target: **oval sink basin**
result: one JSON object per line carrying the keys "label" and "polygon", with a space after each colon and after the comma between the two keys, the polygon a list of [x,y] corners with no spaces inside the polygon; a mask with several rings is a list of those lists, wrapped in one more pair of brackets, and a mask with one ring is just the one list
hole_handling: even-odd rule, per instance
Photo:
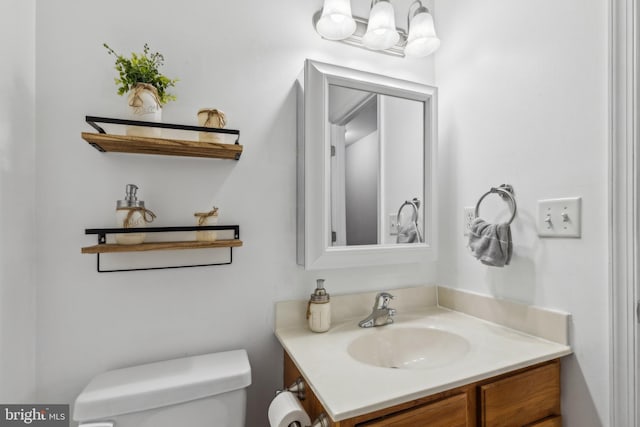
{"label": "oval sink basin", "polygon": [[384,327],[372,333],[356,338],[349,345],[347,350],[349,355],[360,362],[378,367],[419,370],[432,368],[446,365],[460,359],[468,352],[470,347],[468,341],[459,335],[435,328],[405,327]]}

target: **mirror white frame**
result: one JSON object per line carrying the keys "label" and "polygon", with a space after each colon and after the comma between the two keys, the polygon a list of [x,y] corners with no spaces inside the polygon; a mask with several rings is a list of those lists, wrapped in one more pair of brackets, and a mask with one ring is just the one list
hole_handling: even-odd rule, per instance
{"label": "mirror white frame", "polygon": [[[310,60],[306,60],[302,79],[298,78],[298,180],[297,215],[297,262],[308,270],[422,262],[436,260],[437,251],[436,207],[437,193],[436,170],[437,152],[437,88],[431,86]],[[330,124],[328,120],[328,103],[329,85],[335,85],[423,102],[424,108],[424,181],[422,194],[424,218],[424,243],[363,245],[359,246],[331,246],[331,145]]]}

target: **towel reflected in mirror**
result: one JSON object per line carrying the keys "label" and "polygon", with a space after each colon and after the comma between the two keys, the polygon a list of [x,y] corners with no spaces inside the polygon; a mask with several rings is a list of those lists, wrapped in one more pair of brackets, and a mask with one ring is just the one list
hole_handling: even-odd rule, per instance
{"label": "towel reflected in mirror", "polygon": [[[408,200],[403,203],[399,209],[396,220],[397,220],[397,234],[396,243],[422,243],[423,241],[422,235],[420,231],[418,222],[420,201],[418,198],[413,198],[412,200]],[[402,214],[404,208],[409,206],[412,207],[411,215]]]}

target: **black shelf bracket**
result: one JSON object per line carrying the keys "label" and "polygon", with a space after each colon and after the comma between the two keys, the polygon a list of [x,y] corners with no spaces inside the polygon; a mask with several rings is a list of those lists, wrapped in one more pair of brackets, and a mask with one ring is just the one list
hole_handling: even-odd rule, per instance
{"label": "black shelf bracket", "polygon": [[85,116],[85,121],[97,131],[102,134],[106,134],[105,130],[96,123],[124,125],[147,127],[162,128],[170,129],[191,131],[224,134],[235,135],[236,139],[234,144],[239,145],[240,131],[232,129],[217,128],[167,123],[142,121],[123,119],[111,118],[92,116]]}

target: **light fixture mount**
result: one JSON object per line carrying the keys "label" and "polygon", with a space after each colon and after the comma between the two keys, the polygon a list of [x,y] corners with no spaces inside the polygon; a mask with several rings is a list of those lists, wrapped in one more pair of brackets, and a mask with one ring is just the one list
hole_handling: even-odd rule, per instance
{"label": "light fixture mount", "polygon": [[[344,43],[371,51],[375,51],[368,48],[364,45],[362,40],[367,29],[368,23],[368,19],[356,16],[352,16],[357,25],[354,33],[350,36],[344,39],[338,40],[332,40]],[[399,35],[399,39],[397,43],[390,48],[382,50],[374,50],[377,52],[400,57],[405,57],[404,49],[406,45],[408,36],[405,30],[400,28],[396,28]],[[313,25],[314,29],[322,15],[322,10],[318,10],[313,17]]]}

